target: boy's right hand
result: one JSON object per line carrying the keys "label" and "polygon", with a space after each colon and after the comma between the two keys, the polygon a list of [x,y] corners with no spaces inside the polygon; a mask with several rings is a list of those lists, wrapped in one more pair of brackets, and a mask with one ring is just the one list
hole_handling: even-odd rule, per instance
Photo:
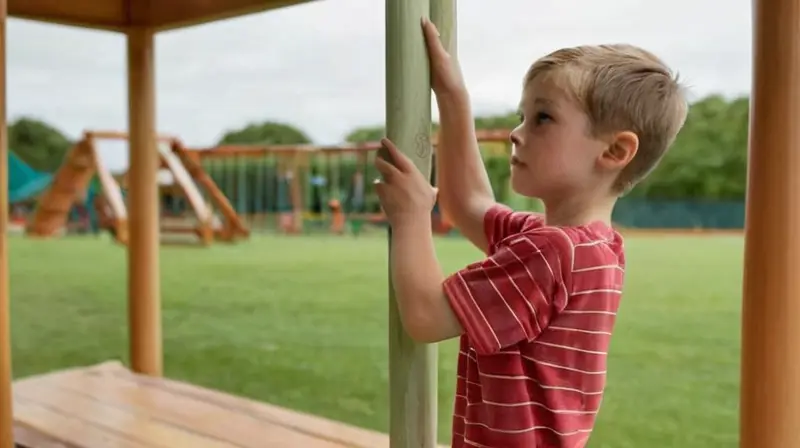
{"label": "boy's right hand", "polygon": [[450,94],[459,94],[467,91],[460,68],[456,60],[447,52],[440,39],[440,34],[437,28],[427,17],[422,17],[422,24],[425,39],[430,63],[431,79],[431,87],[437,97]]}

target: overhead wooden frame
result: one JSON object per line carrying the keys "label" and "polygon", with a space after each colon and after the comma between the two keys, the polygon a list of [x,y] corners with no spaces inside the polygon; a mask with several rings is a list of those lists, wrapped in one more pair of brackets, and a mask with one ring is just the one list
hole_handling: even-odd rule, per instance
{"label": "overhead wooden frame", "polygon": [[65,25],[113,31],[123,32],[132,27],[146,27],[158,31],[185,27],[309,2],[314,0],[8,0],[8,16],[19,18]]}

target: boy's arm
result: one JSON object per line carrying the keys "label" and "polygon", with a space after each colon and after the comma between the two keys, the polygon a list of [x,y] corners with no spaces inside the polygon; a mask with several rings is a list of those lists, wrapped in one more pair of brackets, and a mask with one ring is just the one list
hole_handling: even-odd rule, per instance
{"label": "boy's arm", "polygon": [[467,92],[463,90],[436,94],[439,111],[440,124],[436,162],[437,186],[439,190],[439,200],[442,211],[461,233],[482,251],[487,254],[488,244],[484,227],[484,220],[486,213],[495,203],[491,185],[480,152],[477,140]]}
{"label": "boy's arm", "polygon": [[432,343],[468,334],[478,354],[490,354],[524,340],[533,341],[549,323],[553,313],[565,306],[567,297],[564,275],[570,264],[573,247],[564,236],[539,234],[524,235],[481,262],[473,264],[446,278],[436,257],[429,221],[421,221],[417,223],[392,228],[391,275],[402,322],[407,333],[418,342]]}
{"label": "boy's arm", "polygon": [[442,287],[445,278],[435,252],[430,220],[421,220],[420,222],[392,227],[391,252],[391,276],[402,323],[407,333],[417,342],[432,343],[462,335],[463,330],[450,305]]}
{"label": "boy's arm", "polygon": [[488,245],[484,234],[483,217],[494,202],[494,195],[478,147],[468,95],[458,62],[448,51],[440,38],[440,34],[433,23],[423,17],[423,28],[431,70],[431,86],[434,92],[439,110],[440,120],[439,141],[436,156],[437,185],[439,189],[439,204],[444,215],[472,242],[486,254]]}

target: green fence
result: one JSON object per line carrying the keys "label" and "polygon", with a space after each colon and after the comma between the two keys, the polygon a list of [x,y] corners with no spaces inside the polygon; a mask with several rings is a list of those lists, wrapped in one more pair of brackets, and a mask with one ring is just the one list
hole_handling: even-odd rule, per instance
{"label": "green fence", "polygon": [[686,200],[663,200],[622,198],[618,203],[613,215],[613,220],[618,226],[636,228],[683,229],[742,229],[744,225],[744,214],[745,210],[744,201]]}
{"label": "green fence", "polygon": [[[741,229],[744,225],[744,201],[686,200],[661,200],[634,198],[621,198],[614,212],[613,219],[618,226],[636,228],[682,229]],[[290,209],[288,181],[279,172],[276,157],[266,157],[262,159],[205,160],[203,164],[208,173],[231,202],[238,213],[244,216],[286,211]],[[366,164],[354,156],[334,157],[314,156],[308,168],[300,171],[306,208],[317,213],[319,208],[327,209],[328,200],[338,199],[346,209],[352,209],[355,192],[354,181],[357,171],[363,175],[364,188],[363,201],[356,201],[360,212],[375,213],[381,209],[371,185],[373,179],[377,177],[371,155]],[[539,201],[519,196],[511,190],[509,180],[510,174],[507,157],[486,157],[486,164],[490,179],[498,201],[517,209],[543,210]]]}

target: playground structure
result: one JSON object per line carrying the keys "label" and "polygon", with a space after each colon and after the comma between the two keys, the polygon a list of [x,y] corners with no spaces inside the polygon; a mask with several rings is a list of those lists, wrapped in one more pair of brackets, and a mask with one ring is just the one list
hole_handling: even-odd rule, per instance
{"label": "playground structure", "polygon": [[8,151],[8,182],[10,211],[12,224],[23,224],[27,214],[26,210],[32,207],[39,194],[47,188],[52,183],[52,175],[40,172],[34,169],[23,161],[12,151]]}
{"label": "playground structure", "polygon": [[[347,223],[356,234],[364,223],[383,225],[385,220],[371,182],[378,174],[373,165],[373,160],[380,148],[378,141],[340,146],[292,145],[228,145],[188,150],[192,157],[199,162],[233,205],[237,214],[243,218],[251,229],[265,230],[273,228],[290,235],[316,229],[326,229],[333,233],[343,234]],[[487,152],[508,152],[510,129],[478,130],[477,138]],[[432,217],[436,233],[448,233],[450,226],[435,209]],[[435,134],[432,141],[435,147],[437,139]]]}
{"label": "playground structure", "polygon": [[[127,140],[127,134],[113,131],[86,131],[83,136],[69,152],[50,185],[43,193],[26,229],[27,235],[35,237],[51,237],[59,234],[65,228],[69,212],[77,202],[87,204],[96,214],[100,228],[107,230],[119,244],[128,244],[128,215],[122,188],[103,162],[97,146],[97,140]],[[194,216],[178,218],[163,218],[161,224],[161,235],[194,235],[200,245],[210,245],[215,239],[228,242],[249,236],[249,232],[224,196],[196,162],[188,156],[180,140],[159,135],[157,147],[162,173],[169,175],[168,182],[174,192],[179,192],[190,204]],[[219,221],[208,202],[217,206],[225,219]],[[100,188],[92,188],[91,184],[96,175]],[[199,183],[207,194],[208,203],[198,187]]]}
{"label": "playground structure", "polygon": [[[297,3],[285,0],[164,0],[160,2],[105,0],[70,2],[43,0],[0,0],[0,70],[5,74],[6,12],[24,18],[120,31],[127,34],[131,164],[128,215],[130,345],[131,371],[117,367],[78,368],[19,380],[12,385],[7,231],[8,215],[0,217],[0,361],[0,448],[14,448],[14,440],[27,447],[60,446],[87,447],[128,446],[169,447],[379,447],[391,444],[392,448],[434,447],[436,436],[436,347],[416,344],[404,333],[390,293],[389,344],[391,422],[390,438],[163,378],[160,306],[157,166],[159,159],[155,129],[154,32]],[[800,117],[800,1],[796,0],[753,0],[753,66],[743,302],[740,419],[740,448],[783,448],[800,446],[800,380],[800,353],[795,346],[800,337],[800,283],[795,279],[800,266],[800,207],[795,192],[800,165],[800,134],[793,130]],[[423,172],[430,172],[430,146],[425,137],[430,125],[430,83],[419,18],[429,13],[442,32],[442,38],[455,55],[455,2],[451,0],[386,0],[387,125],[389,135]],[[7,167],[0,168],[0,209],[8,209]],[[0,82],[0,117],[6,122],[6,85]],[[7,163],[5,127],[0,132],[0,164]]]}

